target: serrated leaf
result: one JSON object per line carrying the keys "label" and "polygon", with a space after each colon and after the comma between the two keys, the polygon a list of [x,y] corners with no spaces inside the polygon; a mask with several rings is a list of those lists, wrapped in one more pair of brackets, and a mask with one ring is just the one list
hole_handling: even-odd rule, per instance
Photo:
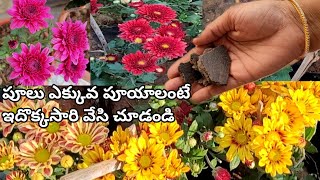
{"label": "serrated leaf", "polygon": [[208,150],[206,149],[201,148],[197,149],[192,149],[190,153],[191,153],[191,158],[195,160],[199,159],[203,159],[205,155],[206,155]]}
{"label": "serrated leaf", "polygon": [[316,127],[308,127],[307,129],[306,127],[305,134],[305,139],[308,141],[310,141],[315,134],[316,132]]}
{"label": "serrated leaf", "polygon": [[141,82],[154,83],[154,82],[157,78],[158,77],[154,74],[156,73],[145,73],[137,77],[137,81]]}
{"label": "serrated leaf", "polygon": [[123,66],[119,63],[115,62],[117,63],[111,63],[107,64],[108,70],[112,73],[119,73],[124,72]]}
{"label": "serrated leaf", "polygon": [[187,136],[187,137],[191,137],[196,133],[198,129],[198,125],[197,121],[193,121],[188,131]]}
{"label": "serrated leaf", "polygon": [[318,151],[316,147],[310,142],[308,141],[305,147],[306,152],[313,154],[318,153]]}
{"label": "serrated leaf", "polygon": [[230,171],[234,170],[235,169],[239,166],[240,162],[241,162],[239,156],[238,155],[234,157],[230,163]]}

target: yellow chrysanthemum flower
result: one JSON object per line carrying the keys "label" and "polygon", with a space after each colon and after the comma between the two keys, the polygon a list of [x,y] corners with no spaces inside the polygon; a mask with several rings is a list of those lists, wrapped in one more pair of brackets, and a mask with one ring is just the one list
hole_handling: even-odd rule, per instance
{"label": "yellow chrysanthemum flower", "polygon": [[315,81],[317,82],[314,82],[313,90],[312,90],[315,96],[315,97],[320,98],[320,81]]}
{"label": "yellow chrysanthemum flower", "polygon": [[263,93],[270,96],[274,96],[274,94],[284,95],[287,94],[287,89],[286,84],[287,86],[288,82],[283,82],[279,81],[277,82],[269,81],[267,81],[262,82],[259,86],[262,90]]}
{"label": "yellow chrysanthemum flower", "polygon": [[262,93],[262,90],[257,88],[258,89],[255,89],[254,93],[250,96],[251,104],[253,104],[256,108],[254,112],[258,111],[259,113],[260,111],[259,106],[260,108],[259,102],[261,102],[263,106],[262,107],[262,114],[266,114],[269,113],[272,101],[273,102],[274,102],[276,97],[274,96],[267,95]]}
{"label": "yellow chrysanthemum flower", "polygon": [[62,134],[64,138],[59,142],[59,145],[72,152],[75,153],[85,154],[87,151],[93,149],[94,145],[99,145],[105,142],[107,136],[109,131],[110,130],[101,123],[86,123],[81,120],[77,121],[79,122],[73,123],[68,124],[62,133]]}
{"label": "yellow chrysanthemum flower", "polygon": [[183,130],[179,130],[180,128],[179,124],[175,121],[170,123],[168,122],[162,122],[151,124],[149,126],[150,131],[150,135],[148,135],[152,138],[154,138],[159,142],[157,143],[162,143],[166,146],[169,146],[177,141],[183,134]]}
{"label": "yellow chrysanthemum flower", "polygon": [[[306,90],[312,90],[313,86],[314,86],[314,82],[310,81],[298,81],[294,82],[289,82],[287,83],[287,87],[288,91],[290,90],[288,89],[294,90],[294,91],[299,89]],[[289,94],[289,92],[287,93]]]}
{"label": "yellow chrysanthemum flower", "polygon": [[256,133],[257,133],[257,137],[253,140],[251,148],[255,151],[256,156],[260,157],[259,156],[259,151],[264,147],[264,143],[267,142],[269,143],[274,142],[280,142],[286,145],[294,145],[298,144],[301,137],[301,133],[292,131],[287,131],[289,130],[284,127],[286,127],[284,121],[281,119],[285,118],[284,116],[280,116],[276,114],[270,117],[272,118],[265,117],[263,120],[263,126],[254,126],[253,128]]}
{"label": "yellow chrysanthemum flower", "polygon": [[292,91],[294,90],[289,90],[290,96],[292,100],[293,104],[294,102],[298,108],[304,119],[304,123],[306,127],[314,127],[316,124],[317,120],[320,120],[320,103],[318,99],[314,96],[310,90],[305,90],[298,89],[300,90]]}
{"label": "yellow chrysanthemum flower", "polygon": [[291,100],[287,98],[285,99],[281,97],[278,97],[275,103],[272,103],[271,108],[270,116],[273,117],[278,117],[279,121],[283,121],[285,130],[291,133],[296,133],[300,135],[302,135],[303,132],[305,127],[303,122],[304,120],[297,107]]}
{"label": "yellow chrysanthemum flower", "polygon": [[101,147],[97,145],[93,147],[95,148],[91,150],[90,150],[82,156],[84,163],[89,166],[93,164],[107,160],[109,160],[113,158],[113,154],[109,151],[105,152],[105,150]]}
{"label": "yellow chrysanthemum flower", "polygon": [[11,141],[8,143],[4,142],[6,141],[1,141],[0,144],[0,170],[2,171],[12,169],[14,168],[15,159],[17,150],[14,145],[14,143],[15,142]]}
{"label": "yellow chrysanthemum flower", "polygon": [[251,104],[250,97],[247,92],[248,91],[243,88],[238,88],[240,89],[235,89],[225,92],[220,95],[220,98],[221,102],[217,104],[227,113],[225,114],[236,119],[238,119],[242,116],[241,115],[250,111],[255,110],[255,107]]}
{"label": "yellow chrysanthemum flower", "polygon": [[164,152],[164,148],[165,148],[163,144],[157,144],[155,139],[149,139],[147,135],[144,133],[138,138],[130,138],[129,149],[125,150],[125,156],[126,154],[125,163],[123,167],[123,171],[125,172],[128,177],[134,177],[138,180],[146,180],[159,179],[163,179],[164,175],[163,174],[163,166],[165,162]]}
{"label": "yellow chrysanthemum flower", "polygon": [[[95,148],[82,155],[83,161],[83,163],[82,164],[78,164],[78,168],[81,169],[86,168],[93,164],[98,163],[103,161],[112,159],[113,158],[113,154],[109,151],[105,152],[105,150],[101,147],[97,145],[93,147]],[[97,180],[114,180],[115,178],[114,174],[111,173],[96,179]]]}
{"label": "yellow chrysanthemum flower", "polygon": [[229,147],[229,148],[226,155],[227,161],[232,161],[235,156],[239,156],[240,160],[244,163],[247,159],[248,160],[252,161],[254,159],[250,149],[250,145],[252,141],[255,137],[255,134],[252,128],[252,120],[249,118],[246,119],[244,115],[239,119],[236,119],[228,118],[226,123],[225,123],[223,127],[219,126],[216,127],[215,130],[220,135],[215,138],[215,142],[219,143],[219,147],[217,147],[217,151],[221,151],[224,149]]}
{"label": "yellow chrysanthemum flower", "polygon": [[35,172],[38,172],[47,177],[51,176],[53,172],[52,164],[53,165],[57,165],[60,161],[62,154],[62,152],[60,148],[57,143],[52,143],[48,144],[39,140],[29,140],[19,145],[19,154],[17,154],[17,165],[20,166],[27,166],[31,169],[30,174],[32,177]]}
{"label": "yellow chrysanthemum flower", "polygon": [[178,151],[175,149],[173,149],[170,153],[166,161],[165,166],[165,172],[166,178],[173,179],[177,178],[178,177],[183,173],[190,171],[190,168],[184,164],[179,156]]}
{"label": "yellow chrysanthemum flower", "polygon": [[287,167],[292,165],[291,157],[292,155],[292,146],[285,146],[283,143],[279,142],[275,142],[273,143],[269,143],[265,144],[264,148],[259,152],[260,157],[261,157],[259,161],[259,166],[264,167],[265,165],[265,169],[266,173],[270,173],[272,177],[274,177],[278,174],[290,174],[290,170]]}
{"label": "yellow chrysanthemum flower", "polygon": [[[128,128],[127,127],[124,131],[120,125],[118,125],[116,131],[115,130],[110,138],[111,142],[110,147],[112,153],[116,156],[123,154],[127,147],[129,143],[130,137],[132,136]],[[124,161],[123,159],[119,159],[120,161]]]}
{"label": "yellow chrysanthemum flower", "polygon": [[31,104],[33,102],[24,97],[22,97],[20,101],[16,102],[12,102],[9,100],[5,100],[2,102],[0,102],[0,129],[1,127],[3,132],[2,132],[4,137],[7,137],[12,131],[14,127],[15,127],[17,123],[12,123],[14,124],[8,123],[3,121],[2,112],[10,112],[17,113],[18,109],[21,108],[29,108],[29,107]]}
{"label": "yellow chrysanthemum flower", "polygon": [[21,171],[11,171],[10,173],[6,175],[6,180],[26,180],[26,175]]}

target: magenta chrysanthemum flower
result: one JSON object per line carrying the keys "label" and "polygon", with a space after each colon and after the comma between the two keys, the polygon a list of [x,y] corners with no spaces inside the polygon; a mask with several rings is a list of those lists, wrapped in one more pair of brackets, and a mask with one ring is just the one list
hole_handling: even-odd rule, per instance
{"label": "magenta chrysanthemum flower", "polygon": [[13,0],[13,7],[7,11],[8,14],[12,16],[11,24],[10,25],[10,29],[15,29],[25,27],[29,29],[30,33],[34,34],[34,33],[38,31],[42,28],[48,28],[48,23],[44,20],[47,19],[51,19],[55,18],[50,14],[50,8],[46,6],[45,7],[46,1],[47,0]]}
{"label": "magenta chrysanthemum flower", "polygon": [[136,14],[140,15],[144,18],[149,20],[152,21],[160,23],[166,23],[171,21],[176,18],[177,15],[175,11],[171,8],[164,5],[158,4],[147,4],[138,8],[138,9],[136,12]]}
{"label": "magenta chrysanthemum flower", "polygon": [[186,36],[185,35],[184,31],[180,28],[174,27],[170,25],[165,25],[161,26],[161,27],[157,29],[158,34],[162,36],[170,36],[178,39],[182,39]]}
{"label": "magenta chrysanthemum flower", "polygon": [[96,14],[101,6],[102,8],[103,6],[103,4],[98,3],[98,0],[90,0],[91,12],[91,14]]}
{"label": "magenta chrysanthemum flower", "polygon": [[153,72],[158,68],[157,63],[156,65],[158,59],[155,57],[149,54],[144,54],[140,51],[138,51],[135,53],[129,54],[123,57],[122,62],[124,65],[124,69],[125,69],[135,75],[140,75],[145,72]]}
{"label": "magenta chrysanthemum flower", "polygon": [[76,61],[79,62],[75,65],[71,60],[67,60],[61,63],[56,71],[56,74],[61,74],[64,76],[64,80],[67,81],[70,79],[75,83],[77,84],[79,79],[82,78],[85,72],[87,65],[89,62],[89,60],[85,58],[83,54],[81,55],[80,55],[78,60]]}
{"label": "magenta chrysanthemum flower", "polygon": [[134,19],[136,20],[131,20],[119,25],[119,29],[121,33],[119,36],[121,38],[128,41],[137,43],[141,43],[145,42],[145,40],[153,35],[154,31],[147,20],[143,19]]}
{"label": "magenta chrysanthemum flower", "polygon": [[150,53],[158,57],[159,58],[167,58],[170,60],[183,56],[183,55],[186,51],[187,44],[179,39],[174,38],[169,36],[166,37],[162,36],[155,36],[152,41],[146,42],[144,46],[145,49],[150,51]]}
{"label": "magenta chrysanthemum flower", "polygon": [[16,40],[9,40],[8,43],[10,49],[16,49],[18,46],[18,41]]}
{"label": "magenta chrysanthemum flower", "polygon": [[77,61],[83,53],[83,51],[87,50],[89,49],[89,45],[87,35],[86,27],[87,23],[83,23],[80,21],[73,22],[70,20],[61,23],[57,23],[57,27],[56,27],[52,29],[53,33],[53,38],[52,40],[53,48],[55,51],[55,57],[61,60],[61,61],[65,61],[67,59],[71,59],[71,61],[75,64],[79,63]]}
{"label": "magenta chrysanthemum flower", "polygon": [[36,45],[31,45],[29,49],[26,44],[21,44],[22,52],[20,53],[13,53],[12,56],[7,59],[13,69],[12,73],[10,75],[9,79],[15,79],[15,83],[20,85],[28,86],[32,86],[43,85],[46,80],[51,76],[51,72],[53,72],[54,68],[51,64],[54,60],[53,56],[49,56],[50,51],[49,48],[42,49],[41,44],[37,43]]}

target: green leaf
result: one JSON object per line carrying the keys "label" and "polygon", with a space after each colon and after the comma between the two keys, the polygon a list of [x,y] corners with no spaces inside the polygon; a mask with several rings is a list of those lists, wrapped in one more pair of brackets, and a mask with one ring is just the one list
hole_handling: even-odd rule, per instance
{"label": "green leaf", "polygon": [[288,66],[280,70],[274,74],[262,79],[261,81],[290,81],[291,79],[291,78],[289,73],[293,71],[292,67],[290,66]]}
{"label": "green leaf", "polygon": [[197,121],[193,121],[188,131],[187,136],[187,137],[191,137],[196,133],[198,129],[198,125]]}
{"label": "green leaf", "polygon": [[195,160],[199,159],[203,159],[205,155],[206,155],[208,150],[207,149],[199,148],[197,149],[192,149],[190,153],[191,154],[191,158]]}
{"label": "green leaf", "polygon": [[107,66],[110,72],[113,73],[119,73],[124,72],[123,66],[119,63],[117,62],[115,63],[111,63],[107,64]]}
{"label": "green leaf", "polygon": [[202,6],[202,0],[198,0],[200,1],[196,1],[189,3],[192,5],[198,6]]}
{"label": "green leaf", "polygon": [[313,154],[318,153],[318,151],[316,147],[310,142],[308,141],[305,147],[306,152]]}
{"label": "green leaf", "polygon": [[186,173],[182,173],[184,174],[181,174],[179,178],[176,180],[188,180]]}
{"label": "green leaf", "polygon": [[212,167],[216,167],[217,165],[217,159],[215,158],[211,160],[210,163]]}
{"label": "green leaf", "polygon": [[315,134],[316,132],[316,127],[308,127],[307,129],[306,127],[305,134],[305,139],[308,141],[310,141]]}
{"label": "green leaf", "polygon": [[211,117],[210,113],[206,112],[202,112],[201,114],[196,117],[196,121],[198,122],[200,128],[202,128],[204,126],[208,127],[209,129],[210,127],[210,123],[211,125],[210,121],[212,121],[212,117]]}
{"label": "green leaf", "polygon": [[234,157],[230,163],[230,171],[231,171],[235,169],[239,166],[240,162],[240,159],[238,155]]}
{"label": "green leaf", "polygon": [[182,138],[178,139],[178,140],[175,145],[176,145],[177,148],[180,149],[185,153],[189,153],[190,151],[190,147],[187,142],[184,138]]}
{"label": "green leaf", "polygon": [[155,73],[145,73],[139,76],[137,76],[137,81],[142,82],[155,83],[153,82],[157,79],[157,75],[156,77]]}

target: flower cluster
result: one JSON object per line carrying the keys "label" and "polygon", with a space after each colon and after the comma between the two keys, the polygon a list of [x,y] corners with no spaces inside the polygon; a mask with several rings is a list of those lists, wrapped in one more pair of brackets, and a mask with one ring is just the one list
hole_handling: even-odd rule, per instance
{"label": "flower cluster", "polygon": [[316,82],[265,82],[256,86],[253,84],[226,92],[220,95],[221,102],[218,104],[224,111],[228,118],[224,125],[215,127],[216,135],[215,140],[219,145],[215,150],[219,152],[227,150],[226,157],[229,162],[234,160],[237,156],[244,164],[252,164],[255,160],[259,166],[265,168],[265,172],[274,177],[278,175],[291,173],[291,168],[296,165],[292,159],[293,153],[298,149],[302,148],[306,145],[306,141],[310,141],[306,134],[306,128],[315,128],[318,120],[320,119],[320,100],[319,87],[320,83]]}
{"label": "flower cluster", "polygon": [[[145,4],[141,5],[142,1],[140,1],[138,7],[137,3],[130,5],[136,8],[137,19],[130,20],[118,25],[121,33],[118,37],[131,43],[139,44],[143,44],[143,52],[139,51],[138,52],[129,54],[124,56],[122,61],[125,69],[135,75],[139,75],[145,72],[154,72],[158,68],[157,63],[159,59],[166,59],[171,60],[182,56],[185,52],[187,45],[183,40],[185,36],[185,34],[182,28],[181,23],[175,20],[176,16],[176,12],[174,10],[167,6],[159,4]],[[156,23],[159,27],[155,29],[152,25]]]}
{"label": "flower cluster", "polygon": [[[57,23],[57,27],[52,28],[53,35],[52,44],[39,43],[40,38],[48,38],[48,31],[50,31],[46,19],[52,19],[53,17],[50,12],[50,8],[46,6],[46,0],[31,0],[27,1],[23,0],[14,0],[12,8],[8,10],[8,14],[12,16],[12,18],[10,26],[11,30],[19,29],[23,32],[23,28],[27,28],[33,37],[38,39],[36,42],[28,40],[33,38],[25,39],[21,39],[22,42],[17,41],[18,37],[8,42],[10,49],[14,50],[11,56],[6,59],[13,69],[10,75],[9,79],[14,81],[16,85],[33,86],[44,85],[46,80],[50,78],[53,72],[64,75],[65,82],[71,79],[74,83],[78,83],[78,81],[84,74],[86,67],[89,62],[85,57],[84,51],[89,49],[89,45],[87,37],[86,24],[79,21],[73,22],[70,20],[59,23]],[[55,58],[61,60],[61,63],[57,69],[53,66]],[[19,44],[21,47],[21,52],[15,52],[15,51]],[[55,49],[54,57],[50,55],[54,53],[49,50],[51,49]]]}

